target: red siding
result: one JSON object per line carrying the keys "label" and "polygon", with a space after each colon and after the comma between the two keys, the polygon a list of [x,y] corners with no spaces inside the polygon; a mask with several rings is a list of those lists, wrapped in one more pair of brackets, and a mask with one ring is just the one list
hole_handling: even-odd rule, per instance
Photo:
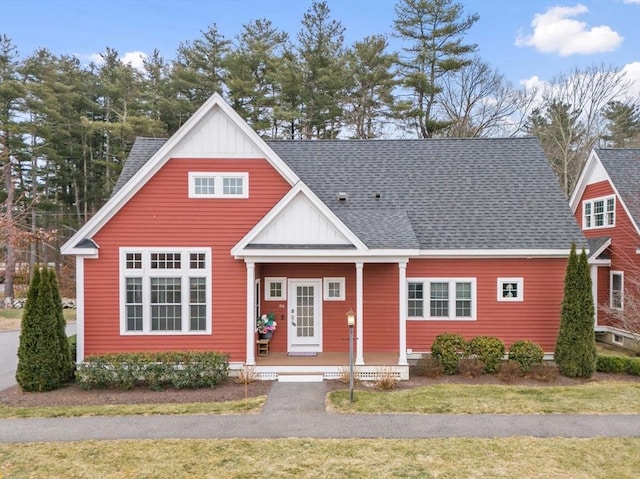
{"label": "red siding", "polygon": [[[231,258],[230,250],[276,203],[289,190],[289,186],[265,160],[183,159],[171,159],[93,238],[100,247],[99,260],[89,259],[85,261],[85,354],[108,352],[184,349],[217,350],[230,353],[233,362],[245,359],[246,303],[246,270],[244,261]],[[119,249],[123,246],[146,247],[151,246],[174,247],[199,246],[212,248],[212,263],[213,326],[211,335],[171,335],[121,336],[119,332]],[[188,171],[249,172],[249,199],[188,199]]]}
{"label": "red siding", "polygon": [[[467,339],[480,335],[488,335],[500,337],[507,346],[520,339],[528,339],[539,343],[547,353],[554,350],[559,322],[566,263],[566,259],[478,259],[474,260],[412,260],[407,267],[407,279],[437,277],[447,278],[464,277],[473,277],[477,279],[477,321],[456,321],[412,320],[407,323],[407,347],[417,351],[429,351],[433,341],[438,334],[445,332],[454,332],[462,334]],[[524,277],[524,302],[497,302],[497,281],[499,277]]]}
{"label": "red siding", "polygon": [[[636,253],[640,243],[640,237],[637,233],[629,217],[626,213],[619,198],[616,198],[615,227],[584,230],[586,238],[611,236],[611,245],[609,249],[611,260],[611,267],[598,267],[598,304],[602,307],[609,306],[610,271],[620,271],[624,272],[625,289],[632,287],[632,283],[640,281],[640,255]],[[583,201],[615,194],[610,182],[605,180],[586,187],[575,214],[576,219],[581,226],[582,224]],[[610,318],[599,307],[598,316],[598,325],[613,325]]]}

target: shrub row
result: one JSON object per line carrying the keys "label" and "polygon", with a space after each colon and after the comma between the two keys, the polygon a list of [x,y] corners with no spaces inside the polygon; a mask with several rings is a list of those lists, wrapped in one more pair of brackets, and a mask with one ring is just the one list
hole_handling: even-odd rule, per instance
{"label": "shrub row", "polygon": [[193,389],[207,387],[213,387],[227,378],[229,369],[228,356],[217,352],[154,352],[150,353],[127,353],[96,355],[86,358],[84,363],[77,366],[76,381],[82,389],[103,388],[118,388],[126,390],[133,387],[145,385],[154,390],[159,390],[167,384],[177,389]]}
{"label": "shrub row", "polygon": [[640,376],[640,357],[628,357],[608,355],[598,355],[596,359],[596,369],[598,372],[613,373],[626,373],[631,375]]}
{"label": "shrub row", "polygon": [[[443,333],[436,337],[432,346],[432,358],[441,366],[443,373],[451,375],[461,372],[467,375],[476,374],[481,362],[482,372],[490,374],[497,372],[503,362],[505,354],[505,346],[502,340],[496,337],[488,336],[479,336],[467,341],[460,335],[456,333]],[[514,343],[510,349],[508,359],[517,362],[522,372],[527,373],[535,365],[542,363],[544,355],[542,348],[537,344],[527,340],[522,340]],[[418,374],[423,368],[425,375],[437,374],[438,370],[434,364],[418,364]],[[461,359],[476,359],[461,363]],[[460,371],[461,365],[464,371]]]}

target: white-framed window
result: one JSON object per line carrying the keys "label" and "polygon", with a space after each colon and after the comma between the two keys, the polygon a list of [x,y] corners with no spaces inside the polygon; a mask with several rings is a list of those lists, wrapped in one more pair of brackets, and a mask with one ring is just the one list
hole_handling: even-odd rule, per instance
{"label": "white-framed window", "polygon": [[121,334],[211,334],[211,248],[120,248],[120,257],[121,279],[120,286],[121,308]]}
{"label": "white-framed window", "polygon": [[407,283],[408,317],[414,319],[447,320],[476,320],[476,278],[420,278],[418,279],[409,279]]}
{"label": "white-framed window", "polygon": [[615,309],[622,310],[624,309],[624,272],[620,271],[610,271],[610,307]]}
{"label": "white-framed window", "polygon": [[246,172],[189,172],[188,176],[189,186],[189,198],[249,198],[249,174]]}
{"label": "white-framed window", "polygon": [[615,226],[615,195],[583,201],[583,229],[588,229],[607,228]]}
{"label": "white-framed window", "polygon": [[286,300],[286,278],[280,277],[282,278],[267,277],[265,280],[265,289],[264,287],[265,300],[269,301],[270,300],[274,301],[277,300]]}
{"label": "white-framed window", "polygon": [[624,344],[624,337],[620,335],[616,334],[613,334],[612,338],[612,342],[615,344],[622,345]]}
{"label": "white-framed window", "polygon": [[524,299],[524,285],[523,278],[497,278],[497,301],[514,302],[522,302]]}
{"label": "white-framed window", "polygon": [[345,301],[345,278],[323,278],[324,285],[323,290],[324,294],[323,295],[325,301]]}

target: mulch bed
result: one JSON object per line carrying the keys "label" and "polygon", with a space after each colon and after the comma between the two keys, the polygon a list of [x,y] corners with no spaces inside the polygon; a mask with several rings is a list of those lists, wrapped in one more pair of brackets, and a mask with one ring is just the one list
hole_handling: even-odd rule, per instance
{"label": "mulch bed", "polygon": [[[141,388],[125,391],[114,389],[84,391],[74,384],[68,384],[54,391],[35,393],[23,392],[16,386],[0,392],[0,405],[8,406],[29,407],[122,404],[169,403],[186,403],[240,400],[245,398],[245,386],[230,379],[212,389],[180,390],[169,388],[159,391]],[[412,375],[408,381],[399,381],[394,390],[401,390],[436,384],[490,384],[503,385],[506,384],[494,375],[483,375],[474,379],[459,375],[430,378]],[[627,375],[595,373],[590,380],[574,379],[559,376],[549,383],[525,378],[520,378],[508,384],[528,386],[560,386],[584,384],[588,382],[613,381],[621,381],[640,382],[640,377]],[[248,397],[267,395],[271,387],[272,381],[256,381],[248,384],[246,393]],[[348,384],[338,380],[325,381],[326,391],[348,389]],[[359,389],[374,389],[374,382],[360,382],[355,386]]]}

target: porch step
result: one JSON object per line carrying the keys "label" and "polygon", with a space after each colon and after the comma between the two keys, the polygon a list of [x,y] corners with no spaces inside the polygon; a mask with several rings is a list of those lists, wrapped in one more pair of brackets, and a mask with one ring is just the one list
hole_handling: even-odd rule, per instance
{"label": "porch step", "polygon": [[322,382],[324,378],[324,372],[278,372],[277,378],[278,382]]}

